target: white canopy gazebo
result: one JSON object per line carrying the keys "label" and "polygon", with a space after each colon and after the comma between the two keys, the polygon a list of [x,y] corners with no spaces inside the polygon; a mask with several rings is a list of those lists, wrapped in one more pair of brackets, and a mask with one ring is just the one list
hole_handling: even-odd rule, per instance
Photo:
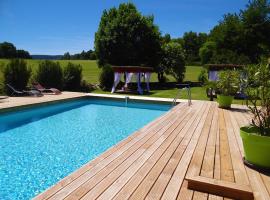
{"label": "white canopy gazebo", "polygon": [[114,72],[114,81],[111,93],[114,93],[118,84],[119,84],[122,75],[125,74],[126,76],[126,78],[124,88],[127,88],[128,84],[129,82],[130,84],[133,75],[135,75],[137,78],[137,90],[139,94],[143,94],[143,90],[141,87],[141,76],[144,75],[147,89],[148,93],[150,91],[150,87],[149,85],[151,73],[153,72],[153,68],[149,67],[131,66],[113,66],[112,68]]}

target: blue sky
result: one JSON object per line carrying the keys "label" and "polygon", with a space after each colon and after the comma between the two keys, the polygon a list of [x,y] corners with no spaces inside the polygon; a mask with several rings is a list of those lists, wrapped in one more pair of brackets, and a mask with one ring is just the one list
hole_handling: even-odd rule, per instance
{"label": "blue sky", "polygon": [[93,49],[94,38],[94,34],[97,30],[100,18],[104,9],[108,9],[114,6],[118,6],[122,2],[134,2],[141,13],[147,15],[153,14],[155,18],[155,24],[157,24],[163,34],[168,33],[173,37],[181,37],[183,33],[188,31],[203,32],[209,32],[217,23],[225,13],[232,12],[237,12],[241,9],[244,9],[249,0],[135,0],[131,1],[115,0],[19,0],[0,0],[0,42],[7,41],[14,43],[17,48],[26,50],[33,54],[52,54],[50,55],[62,54],[68,51],[72,53],[77,53],[83,50]]}

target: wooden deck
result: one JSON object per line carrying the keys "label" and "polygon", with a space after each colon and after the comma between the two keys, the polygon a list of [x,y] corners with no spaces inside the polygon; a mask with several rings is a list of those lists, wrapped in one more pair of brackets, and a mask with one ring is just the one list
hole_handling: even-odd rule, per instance
{"label": "wooden deck", "polygon": [[[242,143],[239,133],[239,127],[247,124],[250,116],[241,106],[233,106],[232,110],[219,109],[216,103],[197,101],[189,108],[186,103],[181,103],[164,115],[144,127],[99,156],[36,197],[35,199],[120,199],[154,199],[183,200],[196,199],[200,200],[209,199],[222,200],[234,195],[241,199],[253,198],[259,200],[270,200],[270,177],[255,171],[245,166],[242,161],[243,153]],[[201,192],[188,189],[193,180],[202,185],[201,189],[207,191]],[[223,196],[216,196],[208,192],[217,192]]]}
{"label": "wooden deck", "polygon": [[22,97],[10,97],[6,99],[0,100],[0,112],[7,109],[13,109],[17,107],[27,106],[35,104],[52,102],[54,101],[71,99],[74,98],[82,97],[86,96],[86,93],[72,92],[62,92],[62,94],[58,95],[45,95],[41,97],[32,97],[28,96]]}

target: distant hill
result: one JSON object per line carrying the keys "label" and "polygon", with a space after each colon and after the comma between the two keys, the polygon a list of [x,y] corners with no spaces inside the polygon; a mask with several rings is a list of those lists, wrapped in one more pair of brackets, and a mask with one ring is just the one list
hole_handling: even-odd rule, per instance
{"label": "distant hill", "polygon": [[40,59],[43,60],[41,59],[52,60],[57,60],[61,59],[63,55],[31,55],[32,59]]}

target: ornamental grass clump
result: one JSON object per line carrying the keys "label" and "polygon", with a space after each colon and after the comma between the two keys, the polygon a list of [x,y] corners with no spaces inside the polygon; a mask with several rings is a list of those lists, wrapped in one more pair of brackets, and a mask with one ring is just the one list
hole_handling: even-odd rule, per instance
{"label": "ornamental grass clump", "polygon": [[256,129],[256,133],[263,136],[270,136],[270,69],[269,64],[258,64],[260,65],[255,65],[247,67],[247,77],[245,81],[248,87],[247,86],[246,92],[248,96],[247,105],[253,116],[251,123],[251,128]]}

